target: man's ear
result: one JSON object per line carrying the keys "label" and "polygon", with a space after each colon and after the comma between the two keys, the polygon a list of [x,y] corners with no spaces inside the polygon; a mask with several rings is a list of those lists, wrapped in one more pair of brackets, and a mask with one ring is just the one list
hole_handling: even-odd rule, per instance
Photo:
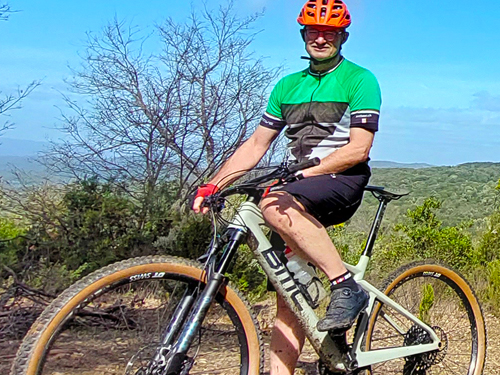
{"label": "man's ear", "polygon": [[346,30],[343,34],[342,44],[343,44],[348,40],[349,34]]}
{"label": "man's ear", "polygon": [[300,31],[301,36],[304,42],[305,42],[305,28],[302,28]]}

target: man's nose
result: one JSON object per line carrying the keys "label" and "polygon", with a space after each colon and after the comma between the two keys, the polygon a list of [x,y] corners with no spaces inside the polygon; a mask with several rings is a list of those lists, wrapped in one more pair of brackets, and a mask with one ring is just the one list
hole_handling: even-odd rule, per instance
{"label": "man's nose", "polygon": [[324,33],[323,31],[319,31],[318,34],[317,38],[314,40],[318,43],[322,43],[320,44],[326,43],[326,39],[324,37]]}

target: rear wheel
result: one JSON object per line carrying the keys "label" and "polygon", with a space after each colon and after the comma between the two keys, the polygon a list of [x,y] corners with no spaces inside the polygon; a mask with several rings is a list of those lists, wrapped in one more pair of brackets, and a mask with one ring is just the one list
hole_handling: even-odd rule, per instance
{"label": "rear wheel", "polygon": [[[389,276],[382,289],[389,297],[430,326],[441,340],[442,345],[439,351],[408,357],[373,365],[368,373],[373,375],[392,374],[415,375],[452,375],[480,375],[483,371],[486,353],[486,330],[482,311],[474,292],[462,276],[445,266],[426,262],[415,262],[401,268]],[[369,323],[367,332],[366,349],[371,350],[412,345],[429,342],[429,334],[386,305],[376,302]]]}
{"label": "rear wheel", "polygon": [[[62,293],[43,313],[31,328],[19,350],[11,374],[56,374],[77,375],[112,374],[138,375],[142,374],[152,356],[173,312],[186,290],[194,290],[203,286],[204,273],[196,262],[165,256],[130,259],[101,269],[83,279]],[[202,325],[199,335],[192,344],[185,362],[185,374],[259,374],[263,365],[261,337],[249,305],[237,292],[228,286],[223,286]]]}

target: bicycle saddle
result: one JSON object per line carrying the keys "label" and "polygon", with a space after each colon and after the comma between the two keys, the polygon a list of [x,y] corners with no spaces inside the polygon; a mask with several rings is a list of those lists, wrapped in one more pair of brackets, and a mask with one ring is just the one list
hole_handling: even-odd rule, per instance
{"label": "bicycle saddle", "polygon": [[397,200],[404,196],[408,195],[410,193],[409,192],[401,194],[394,193],[387,191],[386,191],[384,187],[367,185],[364,189],[366,191],[370,191],[374,196],[378,198],[381,197],[390,201],[391,200]]}

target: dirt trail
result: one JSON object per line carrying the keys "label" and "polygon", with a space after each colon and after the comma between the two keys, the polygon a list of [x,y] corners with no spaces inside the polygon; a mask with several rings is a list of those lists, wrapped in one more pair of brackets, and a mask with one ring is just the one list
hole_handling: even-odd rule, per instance
{"label": "dirt trail", "polygon": [[[500,319],[491,314],[485,314],[485,318],[487,331],[487,353],[485,370],[482,375],[500,375]],[[266,353],[266,373],[263,375],[268,375],[269,349],[270,335],[275,312],[275,307],[268,301],[257,304],[259,311],[259,317],[264,334]],[[316,369],[316,362],[318,357],[311,345],[307,341],[302,354],[299,359],[298,367],[293,375],[319,375]]]}
{"label": "dirt trail", "polygon": [[[500,319],[490,314],[485,314],[488,336],[487,360],[484,375],[496,375],[500,374],[500,335]],[[266,371],[264,375],[268,374],[269,349],[270,335],[275,313],[275,309],[271,301],[269,300],[255,306],[258,313],[259,320],[263,331],[266,351]],[[318,357],[310,345],[306,343],[304,350],[299,360],[298,367],[294,375],[318,375],[315,363]],[[9,340],[3,341],[0,336],[0,374],[9,374],[10,364],[21,341],[13,340]]]}

